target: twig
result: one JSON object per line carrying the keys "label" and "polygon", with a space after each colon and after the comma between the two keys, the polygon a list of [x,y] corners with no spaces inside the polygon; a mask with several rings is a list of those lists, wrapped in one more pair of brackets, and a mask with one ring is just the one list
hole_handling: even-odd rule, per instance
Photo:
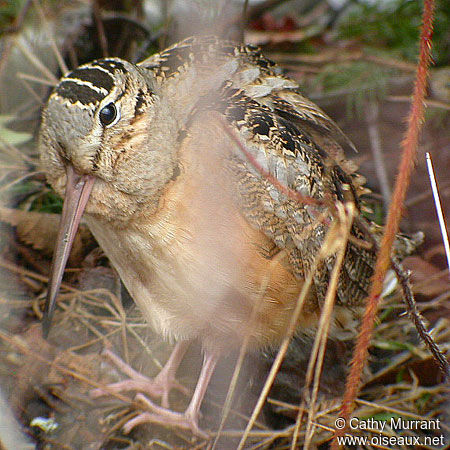
{"label": "twig", "polygon": [[37,161],[33,159],[20,150],[15,146],[9,143],[0,136],[0,148],[2,152],[6,153],[16,161],[22,160],[26,162],[30,167],[34,167],[37,165]]}
{"label": "twig", "polygon": [[31,0],[26,0],[21,10],[15,19],[12,25],[3,29],[3,34],[6,38],[2,39],[3,41],[3,47],[0,51],[0,78],[2,75],[3,71],[8,65],[8,58],[13,48],[13,41],[14,40],[5,35],[9,33],[15,33],[19,31],[22,25],[31,4]]}
{"label": "twig", "polygon": [[[430,197],[432,196],[432,192],[428,191],[429,192],[423,192],[412,197],[404,203],[407,208],[410,208],[415,205],[421,202],[426,200]],[[441,193],[444,192],[444,195],[450,187],[450,180],[446,181],[445,181],[440,184],[441,192]]]}
{"label": "twig", "polygon": [[[20,72],[18,73],[17,74],[17,78],[21,79],[22,80],[26,80],[34,82],[43,85],[53,87],[55,84],[43,78],[38,77],[24,73]],[[42,101],[39,102],[42,103]]]}
{"label": "twig", "polygon": [[[309,403],[307,429],[305,435],[304,448],[307,449],[310,447],[314,429],[312,425],[316,410],[315,406],[317,401],[320,377],[322,370],[329,329],[332,322],[332,317],[341,269],[344,262],[347,245],[355,213],[355,205],[350,203],[346,205],[338,205],[338,210],[340,219],[337,225],[337,233],[333,244],[336,251],[336,259],[331,273],[324,304],[321,313],[317,332],[308,365],[305,383],[304,393],[308,389],[313,379],[314,382]],[[291,446],[291,450],[297,449],[297,442],[300,429],[303,412],[305,409],[305,397],[304,397],[298,413]],[[327,250],[331,253],[331,249]]]}
{"label": "twig", "polygon": [[408,312],[421,338],[427,346],[440,367],[442,372],[448,376],[450,375],[450,370],[448,361],[428,331],[422,316],[419,311],[415,302],[409,283],[409,277],[401,266],[394,260],[392,262],[392,266],[399,280],[404,294],[404,298],[408,307]]}
{"label": "twig", "polygon": [[[235,367],[224,404],[222,410],[221,422],[211,450],[216,448],[231,408],[231,404],[243,362],[247,352],[252,335],[250,334],[254,326],[248,325],[248,331],[244,338]],[[249,324],[256,324],[258,315],[263,304],[262,300],[270,282],[272,273],[275,265],[279,263],[284,254],[282,251],[269,262],[266,273],[261,282],[259,288],[258,297],[259,301],[256,302],[256,306],[252,310],[251,316],[249,320]]]}
{"label": "twig", "polygon": [[[435,4],[433,0],[425,0],[420,41],[420,53],[414,92],[413,100],[408,121],[408,127],[405,138],[402,144],[403,152],[393,196],[393,200],[388,214],[386,226],[376,264],[368,301],[353,357],[350,373],[348,377],[342,407],[341,414],[347,424],[354,407],[354,403],[361,384],[361,376],[367,357],[368,349],[373,332],[375,319],[381,295],[385,274],[390,264],[390,257],[392,245],[395,239],[402,213],[402,207],[413,168],[419,133],[424,114],[424,101],[426,89],[426,79],[431,56],[431,39]],[[337,431],[332,443],[332,450],[336,450],[339,446],[336,437],[345,434],[347,428],[345,427],[341,430]]]}
{"label": "twig", "polygon": [[257,31],[255,30],[247,31],[245,35],[245,42],[255,45],[274,44],[285,42],[292,42],[296,43],[301,42],[311,37],[318,35],[322,30],[314,27],[309,28],[311,29],[305,29],[289,31]]}
{"label": "twig", "polygon": [[50,43],[50,46],[57,60],[59,67],[64,75],[68,72],[68,68],[58,48],[54,37],[54,33],[51,32],[50,27],[40,4],[38,0],[33,0],[34,5],[47,36]]}
{"label": "twig", "polygon": [[[400,284],[403,294],[403,299],[408,309],[408,313],[422,340],[427,346],[436,361],[439,365],[443,373],[450,373],[449,364],[444,355],[428,331],[423,318],[416,304],[409,281],[409,275],[395,259],[391,257],[391,266],[395,273]],[[360,217],[356,217],[355,221],[359,227],[364,233],[367,240],[373,245],[374,249],[377,253],[380,253],[380,248],[367,227],[364,222]]]}
{"label": "twig", "polygon": [[[425,99],[424,101],[426,106],[428,107],[432,107],[441,109],[448,110],[450,111],[450,103],[437,100],[429,99]],[[409,96],[390,95],[386,97],[386,100],[394,102],[408,102],[411,100]]]}
{"label": "twig", "polygon": [[248,8],[249,0],[245,0],[243,5],[242,16],[240,22],[240,34],[239,39],[240,37],[240,42],[244,42],[245,30],[246,25],[248,22],[248,16],[249,12]]}
{"label": "twig", "polygon": [[27,43],[25,44],[21,38],[16,38],[16,44],[23,54],[30,62],[34,66],[44,75],[48,78],[48,80],[54,84],[56,84],[58,80],[52,72],[35,56],[29,48]]}
{"label": "twig", "polygon": [[102,18],[101,10],[99,4],[99,0],[94,0],[92,5],[94,21],[96,25],[97,29],[98,37],[103,57],[108,57],[108,45]]}
{"label": "twig", "polygon": [[384,66],[406,72],[415,72],[416,68],[416,65],[400,60],[384,57],[375,56],[370,54],[366,54],[363,50],[349,50],[336,53],[336,49],[332,49],[330,50],[326,50],[317,54],[301,54],[273,53],[268,53],[268,56],[275,61],[279,63],[307,64],[319,66],[356,61],[364,61],[373,62],[380,66]]}
{"label": "twig", "polygon": [[25,88],[30,94],[38,104],[41,108],[44,104],[44,102],[42,99],[34,90],[29,84],[26,80],[25,78],[19,78],[22,83],[25,87]]}
{"label": "twig", "polygon": [[0,339],[15,347],[19,351],[25,355],[30,356],[34,359],[41,362],[63,374],[71,376],[75,379],[95,388],[99,388],[126,404],[130,404],[131,403],[129,398],[119,393],[112,391],[109,387],[95,381],[76,371],[67,368],[55,361],[49,361],[35,350],[31,349],[27,342],[14,338],[14,336],[4,331],[0,330]]}
{"label": "twig", "polygon": [[312,205],[324,205],[325,201],[317,199],[312,197],[304,196],[298,192],[293,190],[279,182],[278,179],[273,176],[259,164],[255,157],[247,150],[222,116],[217,115],[217,117],[227,135],[237,144],[237,146],[246,158],[255,169],[276,188],[290,199],[303,204]]}
{"label": "twig", "polygon": [[365,105],[366,115],[366,120],[368,128],[368,132],[377,176],[383,197],[385,211],[389,208],[391,196],[391,190],[383,155],[378,123],[379,119],[379,106],[376,100],[368,100]]}

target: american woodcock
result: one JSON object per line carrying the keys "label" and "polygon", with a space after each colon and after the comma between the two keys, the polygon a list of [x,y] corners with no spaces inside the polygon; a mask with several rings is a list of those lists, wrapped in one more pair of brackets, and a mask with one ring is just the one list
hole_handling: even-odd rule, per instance
{"label": "american woodcock", "polygon": [[[44,326],[47,333],[71,243],[83,212],[90,228],[148,322],[163,335],[178,342],[164,369],[153,381],[124,368],[134,378],[111,386],[110,390],[139,390],[162,398],[162,408],[147,400],[150,411],[141,413],[126,425],[127,430],[145,421],[176,425],[201,434],[198,424],[199,409],[218,356],[232,346],[238,346],[248,333],[252,349],[278,344],[283,337],[304,280],[322,244],[333,215],[325,204],[305,204],[288,197],[244,155],[229,133],[233,133],[261,169],[287,188],[313,199],[354,203],[359,211],[362,180],[344,156],[344,148],[352,146],[338,127],[321,109],[302,95],[296,82],[288,78],[254,46],[237,45],[214,38],[190,38],[136,65],[117,58],[104,58],[82,66],[64,76],[53,91],[44,110],[39,143],[42,165],[53,188],[65,197],[59,237],[53,263]],[[375,256],[374,251],[350,240],[341,272],[332,331],[335,335],[354,328],[362,302],[366,298]],[[204,348],[204,362],[192,400],[183,414],[168,410],[167,392],[176,385],[175,373],[189,342],[197,338]],[[331,256],[314,273],[314,284],[297,325],[299,332],[310,333],[317,326],[333,261]],[[361,239],[365,234],[354,224],[351,233]]]}

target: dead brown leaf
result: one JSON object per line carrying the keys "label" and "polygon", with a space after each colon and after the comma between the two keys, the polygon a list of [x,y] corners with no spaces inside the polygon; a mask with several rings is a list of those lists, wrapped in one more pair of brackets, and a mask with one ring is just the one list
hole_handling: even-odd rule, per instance
{"label": "dead brown leaf", "polygon": [[[0,220],[16,227],[19,239],[36,250],[41,251],[46,257],[51,257],[57,237],[60,218],[58,214],[36,212],[0,207]],[[92,247],[93,238],[87,227],[82,224],[75,238],[69,261],[69,266],[79,266],[85,254],[87,248]]]}

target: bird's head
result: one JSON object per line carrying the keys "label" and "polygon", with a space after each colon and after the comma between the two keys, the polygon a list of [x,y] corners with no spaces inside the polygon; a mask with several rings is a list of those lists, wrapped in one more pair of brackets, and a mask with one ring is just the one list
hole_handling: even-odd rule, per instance
{"label": "bird's head", "polygon": [[63,195],[66,188],[66,173],[69,168],[84,178],[92,177],[96,180],[94,190],[87,208],[88,213],[120,218],[125,202],[129,203],[127,211],[135,201],[142,202],[162,188],[172,174],[175,155],[170,137],[176,134],[166,102],[162,102],[151,72],[145,69],[118,58],[105,58],[81,66],[62,78],[50,96],[44,110],[39,139],[41,162],[48,179],[57,192]]}

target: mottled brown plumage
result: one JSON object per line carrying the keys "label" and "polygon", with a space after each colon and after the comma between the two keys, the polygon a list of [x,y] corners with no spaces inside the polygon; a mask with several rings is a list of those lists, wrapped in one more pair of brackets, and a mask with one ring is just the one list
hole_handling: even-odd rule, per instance
{"label": "mottled brown plumage", "polygon": [[[200,339],[205,351],[205,362],[193,399],[183,415],[148,404],[152,412],[142,414],[128,424],[127,429],[146,421],[176,424],[202,434],[196,423],[200,404],[218,356],[231,346],[238,346],[248,333],[252,349],[277,344],[282,340],[301,288],[334,217],[327,204],[352,201],[359,212],[364,182],[344,155],[344,149],[353,147],[337,125],[320,109],[301,94],[296,82],[284,76],[279,68],[252,46],[239,46],[213,38],[190,38],[136,65],[114,58],[95,61],[65,75],[53,92],[44,111],[40,137],[41,160],[49,181],[60,194],[66,193],[60,245],[55,254],[53,280],[50,287],[45,325],[47,329],[74,230],[86,204],[86,221],[150,324],[160,333],[179,342]],[[337,337],[353,331],[372,276],[375,252],[350,241],[341,273],[332,332]],[[314,283],[297,326],[300,333],[315,332],[334,259],[331,255],[314,274]],[[283,194],[246,159],[237,145],[224,130],[224,120],[259,166],[289,189],[325,202],[315,205],[299,203]],[[186,346],[180,343],[162,374],[153,381],[147,380],[149,394],[162,396],[164,406]],[[113,386],[117,390],[139,389],[136,380]],[[364,240],[364,232],[355,223],[351,234]]]}

